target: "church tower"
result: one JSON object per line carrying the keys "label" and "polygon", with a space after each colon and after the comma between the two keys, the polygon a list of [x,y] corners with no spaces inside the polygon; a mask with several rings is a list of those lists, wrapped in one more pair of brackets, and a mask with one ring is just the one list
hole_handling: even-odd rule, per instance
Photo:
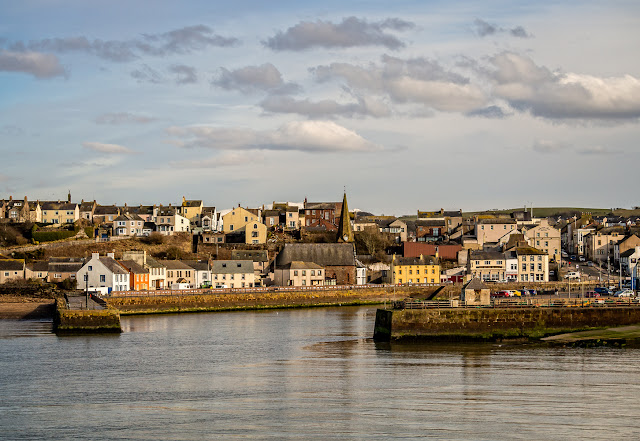
{"label": "church tower", "polygon": [[354,241],[354,237],[353,232],[351,226],[349,212],[347,202],[346,192],[345,191],[343,200],[342,209],[338,226],[338,230],[337,239],[338,243],[350,243]]}

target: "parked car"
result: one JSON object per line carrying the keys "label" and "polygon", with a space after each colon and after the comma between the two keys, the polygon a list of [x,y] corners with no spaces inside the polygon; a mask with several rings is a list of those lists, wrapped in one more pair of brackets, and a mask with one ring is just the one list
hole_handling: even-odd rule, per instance
{"label": "parked car", "polygon": [[580,255],[578,259],[579,259],[580,262],[585,262],[586,260],[586,258],[584,256]]}
{"label": "parked car", "polygon": [[491,297],[496,298],[504,298],[509,297],[509,295],[507,291],[503,290],[501,291],[495,292],[491,294]]}
{"label": "parked car", "polygon": [[533,296],[537,295],[537,291],[534,289],[527,289],[529,290],[525,290],[527,291],[526,295],[530,295]]}
{"label": "parked car", "polygon": [[580,273],[578,272],[569,272],[563,277],[566,279],[579,279],[580,277]]}
{"label": "parked car", "polygon": [[609,296],[613,294],[612,290],[608,288],[604,287],[597,287],[593,289],[596,293]]}
{"label": "parked car", "polygon": [[599,293],[595,291],[589,291],[585,293],[585,297],[588,298],[595,298],[600,297],[600,293]]}
{"label": "parked car", "polygon": [[522,296],[523,292],[522,290],[512,290],[511,292],[511,296],[515,296],[520,297]]}
{"label": "parked car", "polygon": [[635,295],[634,291],[633,291],[629,289],[618,290],[614,295],[616,297],[620,297],[618,298],[625,297],[634,297]]}

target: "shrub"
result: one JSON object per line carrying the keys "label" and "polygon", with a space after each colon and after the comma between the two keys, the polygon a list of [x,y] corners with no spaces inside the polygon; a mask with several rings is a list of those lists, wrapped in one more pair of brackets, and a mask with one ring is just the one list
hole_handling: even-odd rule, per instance
{"label": "shrub", "polygon": [[158,232],[154,232],[149,235],[150,236],[144,237],[140,239],[142,243],[153,245],[159,245],[163,243],[164,241],[164,236]]}
{"label": "shrub", "polygon": [[65,239],[72,237],[75,235],[74,231],[66,231],[47,231],[45,232],[41,231],[33,233],[33,240],[40,242],[48,242]]}

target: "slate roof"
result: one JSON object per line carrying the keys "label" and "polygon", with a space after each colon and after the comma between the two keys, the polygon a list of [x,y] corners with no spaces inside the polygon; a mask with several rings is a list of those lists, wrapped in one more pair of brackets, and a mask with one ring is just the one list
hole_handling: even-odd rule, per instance
{"label": "slate roof", "polygon": [[133,273],[136,274],[148,274],[149,270],[140,265],[134,261],[132,260],[124,260],[119,262],[121,265],[125,267],[128,271]]}
{"label": "slate roof", "polygon": [[49,270],[49,262],[47,261],[34,261],[34,262],[27,264],[26,267],[30,270],[34,272],[48,272]]}
{"label": "slate roof", "polygon": [[249,260],[216,260],[212,262],[211,272],[215,274],[232,274],[249,273],[253,273],[253,262]]}
{"label": "slate roof", "polygon": [[192,268],[197,271],[209,271],[209,265],[207,261],[186,260],[182,262],[184,263]]}
{"label": "slate roof", "polygon": [[250,260],[254,262],[268,262],[268,252],[265,250],[234,250],[230,253],[233,260]]}
{"label": "slate roof", "polygon": [[75,210],[78,205],[74,203],[62,202],[54,202],[49,201],[41,203],[41,210],[58,210],[63,211],[70,210]]}
{"label": "slate roof", "polygon": [[487,289],[487,286],[481,282],[478,278],[474,278],[463,286],[463,290],[468,290],[466,289],[473,290],[480,290]]}
{"label": "slate roof", "polygon": [[110,271],[115,274],[128,274],[128,271],[123,268],[116,260],[110,257],[108,257],[102,256],[104,257],[99,257],[100,262],[104,264],[109,270]]}
{"label": "slate roof", "polygon": [[507,218],[486,218],[484,219],[478,219],[478,224],[517,224],[517,222],[515,219]]}
{"label": "slate roof", "polygon": [[165,260],[167,261],[163,261],[164,266],[169,270],[189,270],[193,269],[193,268],[179,260]]}
{"label": "slate roof", "polygon": [[438,264],[438,260],[433,256],[429,256],[423,255],[422,259],[419,257],[396,257],[394,265],[434,265]]}
{"label": "slate roof", "polygon": [[0,260],[0,270],[7,271],[20,271],[24,270],[25,266],[25,262],[21,260],[17,260],[9,259],[7,260]]}
{"label": "slate roof", "polygon": [[324,267],[329,266],[356,266],[354,245],[350,243],[336,244],[327,243],[315,244],[300,244],[286,244],[280,253],[278,254],[276,263],[277,267],[282,267],[294,261],[313,262]]}
{"label": "slate roof", "polygon": [[102,206],[98,205],[95,209],[94,211],[94,215],[114,215],[119,214],[119,208],[114,205],[112,206]]}
{"label": "slate roof", "polygon": [[319,269],[324,269],[323,267],[315,263],[311,262],[293,261],[288,264],[283,266],[284,267],[279,267],[276,269],[290,269],[299,270],[314,269],[312,270]]}
{"label": "slate roof", "polygon": [[446,225],[445,221],[442,219],[429,219],[427,220],[416,220],[415,223],[416,226],[431,227],[445,227]]}
{"label": "slate roof", "polygon": [[620,254],[620,257],[624,257],[627,258],[634,254],[636,250],[634,249],[636,248],[630,248],[630,249]]}
{"label": "slate roof", "polygon": [[505,254],[500,252],[494,251],[482,251],[478,250],[476,251],[470,251],[469,260],[505,260]]}
{"label": "slate roof", "polygon": [[516,248],[516,253],[519,255],[546,255],[548,254],[543,251],[532,247],[520,247]]}
{"label": "slate roof", "polygon": [[149,256],[147,256],[146,259],[146,266],[150,267],[151,268],[165,268],[165,266],[160,262],[154,258]]}
{"label": "slate roof", "polygon": [[199,207],[203,204],[202,200],[184,200],[186,201],[182,202],[182,207]]}

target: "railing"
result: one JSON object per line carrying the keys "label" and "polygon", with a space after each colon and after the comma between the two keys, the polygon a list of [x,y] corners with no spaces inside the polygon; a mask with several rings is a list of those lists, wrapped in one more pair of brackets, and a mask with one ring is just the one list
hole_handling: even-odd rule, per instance
{"label": "railing", "polygon": [[633,307],[640,308],[640,300],[632,298],[619,299],[617,298],[595,298],[591,299],[583,298],[578,298],[574,299],[494,299],[489,305],[476,305],[454,300],[444,301],[411,301],[407,300],[392,302],[392,309],[430,309],[451,308],[474,309],[483,308],[487,309],[504,308],[512,309],[523,308],[597,308],[624,307]]}
{"label": "railing", "polygon": [[364,284],[362,285],[329,285],[307,286],[282,286],[260,287],[230,288],[178,289],[174,290],[170,289],[147,291],[113,291],[103,297],[114,297],[167,296],[190,295],[227,294],[244,293],[287,292],[312,291],[326,291],[370,289],[389,290],[395,287],[401,291],[408,288],[442,286],[439,284],[418,284],[404,285],[382,284]]}

